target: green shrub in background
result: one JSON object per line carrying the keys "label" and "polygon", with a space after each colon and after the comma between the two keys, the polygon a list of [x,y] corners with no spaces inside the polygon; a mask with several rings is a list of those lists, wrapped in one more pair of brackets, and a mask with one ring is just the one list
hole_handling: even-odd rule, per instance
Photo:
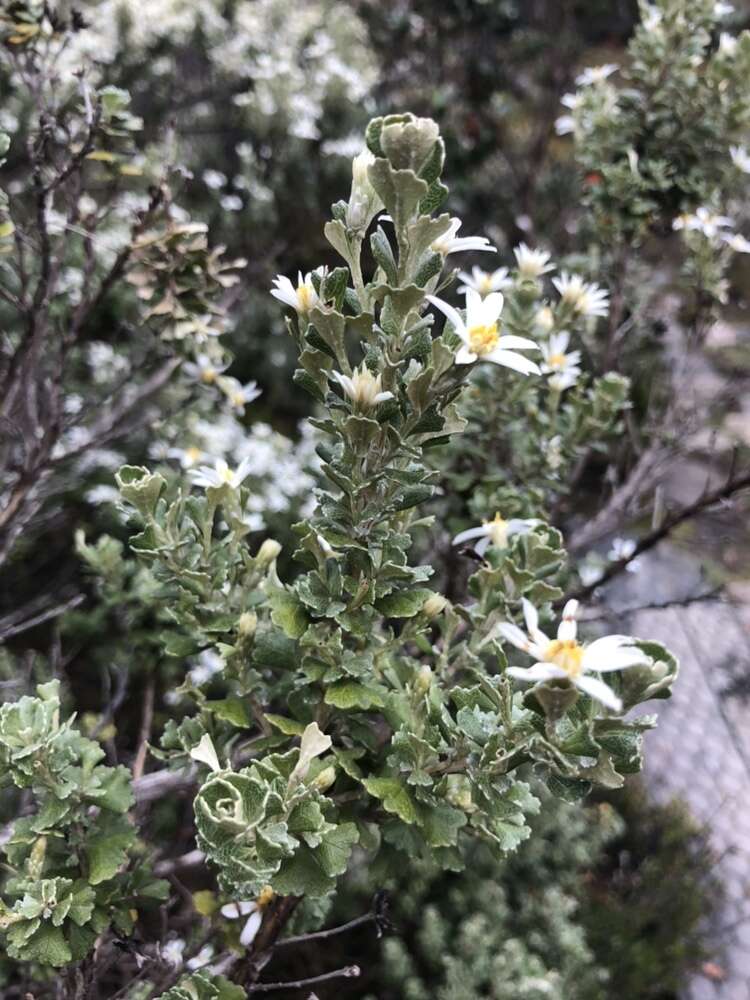
{"label": "green shrub in background", "polygon": [[[382,881],[360,870],[331,918],[342,922],[363,911],[373,890],[388,888],[392,929],[377,945],[359,937],[357,953],[366,978],[360,992],[339,989],[338,995],[381,1000],[521,1000],[675,1000],[688,975],[709,957],[716,959],[715,944],[705,927],[721,904],[721,889],[712,875],[712,858],[704,836],[678,804],[650,805],[642,787],[637,784],[584,808],[546,799],[541,813],[531,821],[532,837],[513,855],[500,863],[480,846],[474,851],[464,873],[446,874],[419,864],[407,874]],[[349,941],[331,938],[325,948],[339,948],[343,956],[351,951]],[[315,969],[315,953],[309,949],[300,959]]]}

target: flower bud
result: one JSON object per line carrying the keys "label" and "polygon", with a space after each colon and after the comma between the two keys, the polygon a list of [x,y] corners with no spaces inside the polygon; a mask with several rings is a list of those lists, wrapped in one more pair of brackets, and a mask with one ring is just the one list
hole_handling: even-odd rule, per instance
{"label": "flower bud", "polygon": [[440,594],[435,593],[426,599],[422,607],[422,612],[427,618],[432,619],[440,615],[445,609],[448,604],[448,600]]}
{"label": "flower bud", "polygon": [[335,767],[329,765],[318,774],[312,783],[312,787],[319,792],[324,792],[333,785],[336,777]]}
{"label": "flower bud", "polygon": [[381,210],[383,204],[371,183],[368,174],[368,166],[376,160],[370,151],[366,150],[354,157],[352,164],[352,185],[351,192],[345,215],[347,228],[357,231],[367,229],[375,215]]}
{"label": "flower bud", "polygon": [[255,633],[257,626],[257,615],[253,612],[243,612],[239,618],[238,629],[240,638],[247,639],[252,638]]}
{"label": "flower bud", "polygon": [[549,306],[544,306],[539,308],[534,317],[534,325],[544,333],[548,333],[554,328],[554,316],[552,310]]}
{"label": "flower bud", "polygon": [[266,539],[262,544],[256,556],[256,561],[262,566],[267,566],[275,560],[281,551],[282,547],[276,540],[270,539]]}
{"label": "flower bud", "polygon": [[433,678],[433,673],[430,667],[425,664],[419,670],[416,677],[414,686],[417,693],[421,695],[426,694],[429,690],[431,686]]}

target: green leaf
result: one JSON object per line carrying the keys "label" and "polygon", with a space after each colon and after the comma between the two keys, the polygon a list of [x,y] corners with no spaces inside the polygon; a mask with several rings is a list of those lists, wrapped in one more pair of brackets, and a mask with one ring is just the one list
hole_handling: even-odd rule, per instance
{"label": "green leaf", "polygon": [[287,717],[265,712],[264,716],[270,724],[284,734],[290,736],[301,735],[305,728],[305,724],[296,720]]}
{"label": "green leaf", "polygon": [[324,698],[325,703],[344,710],[357,708],[366,710],[375,707],[381,707],[385,704],[383,695],[379,689],[356,682],[350,681],[342,681],[329,686],[326,690]]}
{"label": "green leaf", "polygon": [[377,601],[375,605],[385,617],[394,618],[412,618],[421,611],[426,600],[434,595],[434,591],[426,588],[419,588],[411,591],[397,591]]}
{"label": "green leaf", "polygon": [[252,723],[253,717],[247,702],[240,698],[232,696],[225,699],[208,701],[205,704],[206,710],[210,711],[219,719],[226,721],[239,728],[248,728]]}
{"label": "green leaf", "polygon": [[287,636],[293,639],[298,639],[303,635],[310,623],[304,607],[298,597],[291,591],[279,589],[273,589],[268,593],[268,598],[271,609],[271,620],[282,629]]}
{"label": "green leaf", "polygon": [[91,885],[97,885],[113,877],[127,861],[128,851],[135,839],[135,832],[131,829],[120,829],[106,830],[100,835],[90,838],[86,844],[86,853],[89,871],[88,880]]}
{"label": "green leaf", "polygon": [[405,783],[398,778],[388,777],[373,777],[364,780],[362,783],[368,792],[374,797],[381,800],[383,808],[388,812],[395,814],[404,822],[408,824],[417,824],[420,818],[415,804],[408,792]]}

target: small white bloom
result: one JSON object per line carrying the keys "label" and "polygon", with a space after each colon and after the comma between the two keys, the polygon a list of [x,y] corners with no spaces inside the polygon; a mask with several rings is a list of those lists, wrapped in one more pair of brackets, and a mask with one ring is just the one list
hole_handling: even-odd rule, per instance
{"label": "small white bloom", "polygon": [[253,941],[262,922],[263,907],[256,901],[244,900],[227,904],[221,907],[220,913],[226,919],[233,920],[248,917],[240,936],[240,943],[247,948]]}
{"label": "small white bloom", "polygon": [[733,4],[719,1],[714,6],[714,16],[718,19],[726,17],[733,13],[735,9]]}
{"label": "small white bloom", "polygon": [[661,24],[663,19],[662,11],[656,6],[652,4],[647,4],[644,9],[642,20],[642,25],[647,31],[651,32],[658,28]]}
{"label": "small white bloom", "polygon": [[598,66],[585,68],[582,73],[577,76],[575,81],[577,86],[586,86],[595,85],[603,82],[611,75],[619,69],[618,64],[606,64]]}
{"label": "small white bloom", "polygon": [[496,248],[492,246],[486,237],[458,237],[457,234],[462,224],[461,219],[453,218],[447,231],[431,244],[432,252],[438,253],[445,257],[453,253],[472,250],[478,251],[497,252]]}
{"label": "small white bloom", "polygon": [[512,623],[501,623],[496,627],[504,639],[530,655],[537,661],[529,668],[510,667],[507,671],[508,675],[521,680],[532,682],[567,679],[578,688],[607,707],[616,711],[622,708],[621,700],[606,683],[589,675],[593,672],[603,672],[619,670],[647,662],[644,653],[634,645],[634,638],[623,635],[613,635],[600,638],[589,644],[580,644],[577,640],[576,615],[579,603],[573,599],[565,605],[555,641],[550,639],[538,628],[538,611],[528,600],[523,599],[523,609],[528,635]]}
{"label": "small white bloom", "polygon": [[504,520],[498,512],[493,520],[484,522],[479,526],[462,531],[453,538],[452,545],[459,545],[475,539],[480,539],[474,546],[475,551],[482,557],[490,545],[501,549],[507,548],[509,540],[514,535],[526,533],[541,522],[535,519],[516,519]]}
{"label": "small white bloom", "polygon": [[298,271],[298,281],[296,289],[288,277],[278,274],[273,283],[275,287],[271,290],[271,294],[281,302],[292,307],[300,314],[308,314],[320,301],[313,285],[310,271],[303,277],[302,273]]}
{"label": "small white bloom", "polygon": [[382,378],[381,374],[374,376],[364,363],[360,367],[354,369],[350,377],[337,371],[330,372],[330,376],[343,388],[346,395],[355,403],[364,408],[370,408],[394,397],[392,392],[382,390]]}
{"label": "small white bloom", "polygon": [[185,448],[169,448],[166,453],[166,457],[174,459],[178,461],[183,469],[189,469],[195,466],[204,456],[204,452],[198,446],[192,446]]}
{"label": "small white bloom", "polygon": [[227,364],[221,364],[215,361],[208,355],[204,353],[197,354],[195,362],[187,362],[183,364],[183,371],[192,378],[207,384],[211,384],[215,382],[217,378],[228,366]]}
{"label": "small white bloom", "polygon": [[173,967],[177,969],[181,967],[183,963],[183,954],[186,947],[185,940],[178,938],[173,938],[161,947],[161,958]]}
{"label": "small white bloom", "polygon": [[251,471],[250,459],[244,458],[236,470],[231,469],[225,460],[217,459],[213,467],[205,465],[191,471],[192,482],[197,486],[205,488],[220,488],[224,486],[228,486],[233,489],[238,488]]}
{"label": "small white bloom", "polygon": [[732,146],[730,149],[730,154],[733,164],[740,170],[745,173],[750,173],[750,155],[744,147],[738,146]]}
{"label": "small white bloom", "polygon": [[609,307],[609,293],[594,283],[586,283],[579,275],[570,275],[564,271],[559,278],[552,279],[553,284],[559,293],[564,304],[571,306],[576,314],[587,317],[607,316]]}
{"label": "small white bloom", "polygon": [[722,238],[726,245],[728,245],[733,251],[741,253],[750,253],[750,242],[742,234],[724,234]]}
{"label": "small white bloom", "polygon": [[561,104],[571,110],[576,110],[582,102],[582,95],[575,93],[566,93],[561,99]]}
{"label": "small white bloom", "polygon": [[458,278],[465,283],[458,288],[459,293],[464,294],[468,289],[472,289],[484,297],[492,292],[502,291],[513,285],[509,275],[508,268],[502,267],[490,272],[485,271],[477,266],[473,266],[470,274],[464,271],[458,272]]}
{"label": "small white bloom", "polygon": [[213,169],[206,169],[201,176],[206,186],[213,190],[217,190],[223,187],[227,182],[227,178],[225,174]]}
{"label": "small white bloom", "polygon": [[693,213],[685,213],[676,217],[673,222],[673,230],[700,231],[707,239],[714,239],[720,235],[723,228],[731,228],[734,224],[731,218],[719,215],[702,205]]}
{"label": "small white bloom", "polygon": [[560,392],[574,385],[581,373],[580,362],[581,354],[579,350],[566,353],[570,338],[569,331],[562,331],[551,336],[549,342],[541,347],[543,358],[541,369],[543,373],[550,375],[549,382],[550,386]]}
{"label": "small white bloom", "polygon": [[529,339],[513,335],[500,335],[499,319],[504,303],[503,295],[499,292],[490,293],[484,299],[472,289],[466,291],[466,320],[464,321],[456,310],[443,300],[431,295],[426,296],[429,302],[443,313],[452,325],[463,342],[456,355],[456,364],[469,364],[479,360],[488,361],[511,368],[523,374],[540,374],[539,366],[515,351],[521,350],[538,349],[537,344]]}
{"label": "small white bloom", "polygon": [[230,212],[234,212],[241,211],[243,207],[243,202],[241,197],[236,194],[227,194],[220,199],[220,204],[223,210]]}
{"label": "small white bloom", "polygon": [[736,52],[738,45],[738,38],[723,31],[720,35],[718,49],[719,53],[732,57]]}
{"label": "small white bloom", "polygon": [[533,280],[545,273],[555,269],[555,265],[550,263],[550,253],[541,250],[529,248],[524,242],[513,250],[516,259],[519,275],[521,279]]}
{"label": "small white bloom", "polygon": [[561,115],[555,121],[555,129],[557,134],[561,136],[574,133],[576,126],[576,119],[571,115]]}
{"label": "small white bloom", "polygon": [[607,554],[607,558],[612,562],[618,562],[626,559],[630,560],[625,567],[626,571],[633,573],[638,572],[641,566],[639,558],[631,559],[636,547],[636,540],[618,537],[615,537],[612,541],[610,550]]}
{"label": "small white bloom", "polygon": [[233,409],[240,414],[244,413],[245,406],[256,399],[261,395],[262,390],[258,388],[257,382],[252,381],[243,386],[237,379],[230,377],[223,377],[219,379],[219,386],[225,394]]}

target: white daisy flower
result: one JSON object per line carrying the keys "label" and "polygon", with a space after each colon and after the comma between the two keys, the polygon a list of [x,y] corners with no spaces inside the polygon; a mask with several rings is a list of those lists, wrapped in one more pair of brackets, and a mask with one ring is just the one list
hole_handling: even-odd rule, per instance
{"label": "white daisy flower", "polygon": [[563,272],[559,278],[552,279],[553,284],[559,293],[564,304],[571,306],[576,314],[587,317],[607,316],[609,308],[609,295],[607,291],[594,283],[586,283],[579,275],[573,275]]}
{"label": "white daisy flower", "polygon": [[392,392],[382,390],[382,378],[381,374],[374,376],[363,362],[359,368],[355,368],[350,377],[337,371],[330,371],[330,375],[343,389],[346,395],[355,403],[364,408],[371,408],[387,400],[394,398]]}
{"label": "white daisy flower", "polygon": [[585,68],[582,73],[577,76],[575,82],[577,86],[586,86],[595,85],[603,82],[611,75],[619,69],[618,64],[606,64],[598,66]]}
{"label": "white daisy flower", "polygon": [[240,936],[240,944],[247,948],[252,942],[262,922],[262,907],[255,901],[244,900],[223,905],[220,910],[221,915],[226,919],[233,920],[248,917]]}
{"label": "white daisy flower", "polygon": [[714,239],[720,235],[723,228],[731,228],[734,224],[731,218],[719,215],[702,205],[693,213],[685,213],[676,217],[673,222],[673,230],[680,230],[699,231],[709,239]]}
{"label": "white daisy flower", "polygon": [[545,273],[555,269],[555,265],[550,263],[550,253],[541,250],[529,248],[524,242],[513,250],[516,259],[519,275],[522,279],[536,279]]}
{"label": "white daisy flower", "polygon": [[207,354],[202,353],[197,355],[195,362],[187,362],[183,364],[183,370],[188,376],[206,384],[210,384],[214,383],[219,375],[226,370],[229,364],[220,364],[215,361]]}
{"label": "white daisy flower", "polygon": [[733,164],[740,170],[745,173],[750,173],[750,155],[744,147],[738,146],[730,146],[730,154]]}
{"label": "white daisy flower", "polygon": [[496,248],[492,246],[486,237],[458,237],[457,233],[463,223],[457,218],[453,218],[447,231],[431,244],[431,251],[439,253],[444,257],[457,252],[473,250],[480,251],[497,252]]}
{"label": "white daisy flower", "polygon": [[319,298],[312,283],[310,271],[303,277],[302,273],[298,271],[298,281],[296,289],[288,277],[278,274],[273,283],[275,287],[271,290],[271,294],[281,302],[293,308],[299,314],[308,314],[319,302]]}
{"label": "white daisy flower", "polygon": [[550,386],[558,391],[562,391],[574,385],[581,373],[580,362],[581,352],[576,350],[566,354],[570,338],[569,331],[562,331],[551,336],[549,342],[541,347],[543,361],[541,368],[542,373],[550,375],[549,382]]}
{"label": "white daisy flower", "polygon": [[734,5],[724,2],[717,2],[714,6],[714,16],[718,19],[726,17],[733,13],[735,9]]}
{"label": "white daisy flower", "polygon": [[490,545],[501,549],[507,548],[509,540],[514,535],[526,533],[541,522],[536,519],[516,519],[504,520],[498,512],[493,520],[484,522],[479,526],[465,530],[456,535],[452,541],[452,545],[459,545],[478,538],[480,540],[472,547],[482,557]]}
{"label": "white daisy flower", "polygon": [[509,276],[508,268],[502,267],[490,272],[485,271],[477,266],[473,266],[470,274],[464,271],[458,272],[458,278],[465,283],[458,288],[459,294],[465,294],[468,289],[472,289],[484,297],[493,292],[502,291],[511,286],[512,282]]}
{"label": "white daisy flower", "polygon": [[219,380],[220,387],[225,394],[233,409],[240,414],[244,413],[245,406],[256,399],[262,394],[262,390],[258,387],[257,382],[252,381],[243,386],[238,380],[231,377],[224,377]]}
{"label": "white daisy flower", "polygon": [[537,661],[529,668],[510,667],[507,671],[508,675],[517,679],[532,682],[567,679],[578,688],[610,709],[618,711],[622,708],[622,701],[607,684],[589,674],[623,669],[647,662],[644,653],[634,645],[634,638],[622,635],[612,635],[600,638],[589,644],[580,644],[577,640],[576,615],[579,603],[573,599],[565,605],[556,639],[551,640],[538,628],[538,611],[528,600],[523,599],[523,609],[528,635],[513,623],[501,623],[496,627],[505,640],[530,655]]}
{"label": "white daisy flower", "polygon": [[167,457],[177,460],[183,469],[188,469],[192,468],[204,457],[204,453],[202,449],[196,446],[192,446],[185,448],[169,448],[166,453]]}
{"label": "white daisy flower", "polygon": [[490,293],[484,299],[472,289],[466,291],[466,318],[465,322],[453,307],[441,299],[431,295],[426,296],[427,300],[445,315],[463,342],[456,355],[456,364],[469,364],[479,360],[488,361],[511,368],[523,374],[540,374],[539,366],[515,351],[521,350],[538,349],[537,343],[528,339],[512,335],[501,335],[499,329],[499,317],[505,301],[501,292]]}
{"label": "white daisy flower", "polygon": [[244,458],[236,469],[230,468],[225,460],[217,459],[213,467],[205,465],[198,468],[190,473],[194,485],[204,488],[220,488],[224,486],[228,486],[233,489],[238,488],[251,471],[250,459]]}

